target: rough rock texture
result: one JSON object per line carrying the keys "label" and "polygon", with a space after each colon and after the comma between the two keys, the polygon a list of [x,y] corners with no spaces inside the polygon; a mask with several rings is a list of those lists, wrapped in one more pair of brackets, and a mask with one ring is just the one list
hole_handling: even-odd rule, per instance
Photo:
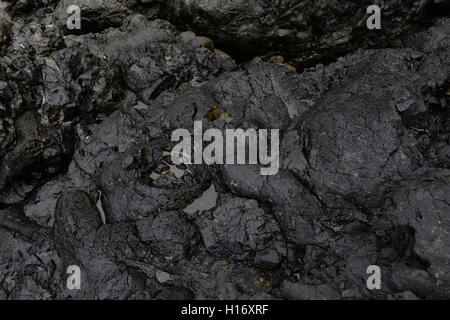
{"label": "rough rock texture", "polygon": [[[33,1],[23,0],[0,3],[0,299],[450,299],[450,19],[440,17],[448,6],[440,1],[384,1],[384,27],[378,32],[365,30],[366,2],[308,1]],[[170,159],[172,131],[181,128],[192,130],[195,121],[202,121],[203,128],[280,129],[280,171],[274,176],[261,176],[261,165],[174,165]],[[65,25],[67,5],[78,4],[82,11],[81,30],[68,30]],[[381,290],[368,290],[366,268],[375,264],[382,268]],[[80,266],[82,290],[68,290],[66,269],[70,265]],[[280,54],[299,65],[318,65],[297,71],[281,57],[250,58]],[[249,58],[247,62],[235,61],[224,50],[239,58]]]}
{"label": "rough rock texture", "polygon": [[[418,23],[427,23],[429,11],[448,9],[448,3],[431,0],[413,0],[403,1],[393,0],[375,1],[371,0],[355,1],[320,0],[190,0],[170,0],[164,2],[166,15],[176,24],[182,28],[191,28],[210,37],[242,58],[249,57],[249,51],[264,56],[282,54],[291,61],[301,65],[333,60],[344,53],[368,46],[392,44],[396,45],[400,43],[404,34],[416,28]],[[376,4],[382,9],[383,29],[367,32],[366,21],[370,14],[367,14],[367,7]],[[142,1],[153,7],[159,1]]]}

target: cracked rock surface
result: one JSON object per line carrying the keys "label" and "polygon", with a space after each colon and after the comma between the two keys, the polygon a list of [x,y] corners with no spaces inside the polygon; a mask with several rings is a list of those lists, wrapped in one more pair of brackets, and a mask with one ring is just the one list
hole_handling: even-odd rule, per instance
{"label": "cracked rock surface", "polygon": [[[106,1],[0,1],[0,299],[450,299],[450,19],[443,14],[448,7],[443,1],[384,1],[382,31],[366,30],[366,3],[329,1],[154,1],[150,0]],[[274,176],[262,176],[259,165],[173,165],[171,133],[178,128],[192,130],[195,121],[201,121],[204,129],[280,129],[280,171]],[[382,289],[368,290],[366,269],[373,264],[382,269]],[[73,4],[81,7],[81,30],[66,29],[67,7]],[[66,286],[68,265],[81,267],[81,290],[69,290]]]}

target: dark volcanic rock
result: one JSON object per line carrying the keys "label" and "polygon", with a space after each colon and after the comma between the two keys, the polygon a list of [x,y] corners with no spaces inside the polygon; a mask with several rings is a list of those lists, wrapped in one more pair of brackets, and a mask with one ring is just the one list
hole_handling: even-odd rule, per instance
{"label": "dark volcanic rock", "polygon": [[81,23],[83,26],[80,33],[97,32],[112,27],[116,27],[121,25],[128,12],[127,7],[122,4],[122,1],[118,0],[61,0],[55,8],[54,15],[55,21],[60,29],[66,29],[66,23],[68,15],[67,11],[69,7],[75,5],[79,7],[81,13]]}
{"label": "dark volcanic rock", "polygon": [[11,24],[11,18],[7,11],[6,10],[7,6],[5,2],[0,2],[0,45],[7,39],[9,31]]}
{"label": "dark volcanic rock", "polygon": [[202,236],[207,250],[213,254],[225,257],[230,256],[235,260],[240,261],[247,261],[259,266],[268,268],[277,266],[281,261],[285,254],[285,245],[283,241],[281,232],[276,222],[269,214],[259,207],[257,201],[253,200],[234,198],[224,200],[224,204],[212,212],[211,219],[204,217],[199,220]]}

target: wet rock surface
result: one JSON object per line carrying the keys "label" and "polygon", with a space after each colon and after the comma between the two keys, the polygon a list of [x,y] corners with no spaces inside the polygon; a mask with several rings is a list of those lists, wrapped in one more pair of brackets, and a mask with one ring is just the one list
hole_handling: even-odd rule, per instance
{"label": "wet rock surface", "polygon": [[[368,31],[365,26],[367,5],[329,1],[114,1],[23,1],[0,2],[0,299],[449,299],[450,295],[450,19],[441,16],[448,6],[440,1],[385,1],[382,31]],[[195,121],[201,121],[204,129],[278,129],[280,134],[279,173],[271,176],[260,175],[261,165],[214,164],[173,165],[171,133],[177,129],[192,130]],[[79,5],[82,17],[80,31],[66,28],[67,5]],[[66,288],[67,266],[78,265],[82,271],[80,291]],[[366,282],[369,265],[381,266],[382,289],[369,291]]]}

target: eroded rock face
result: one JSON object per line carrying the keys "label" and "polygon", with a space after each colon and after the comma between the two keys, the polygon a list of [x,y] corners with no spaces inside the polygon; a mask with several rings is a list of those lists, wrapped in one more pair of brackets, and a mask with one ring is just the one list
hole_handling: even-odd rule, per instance
{"label": "eroded rock face", "polygon": [[[59,28],[65,28],[68,14],[67,13],[69,6],[77,6],[83,14],[81,22],[84,26],[85,32],[96,32],[112,27],[116,27],[121,25],[123,20],[127,15],[128,11],[127,7],[122,4],[122,1],[118,0],[78,0],[74,1],[70,0],[64,0],[59,2],[54,11],[54,19]],[[69,10],[70,14],[74,12],[73,10]]]}
{"label": "eroded rock face", "polygon": [[[338,299],[450,299],[449,231],[450,141],[450,20],[426,16],[434,25],[428,29],[414,22],[433,1],[384,2],[388,26],[375,38],[389,47],[389,40],[401,39],[396,48],[353,51],[371,44],[373,39],[359,40],[364,12],[351,3],[290,1],[203,1],[78,1],[87,27],[75,32],[65,27],[67,1],[20,1],[0,6],[0,185],[0,299]],[[174,165],[171,160],[173,129],[192,129],[196,120],[206,129],[278,129],[280,133],[280,169],[275,176],[262,176],[259,165]],[[218,51],[209,35],[223,45],[231,41],[245,51],[246,45],[255,45],[251,55],[279,53],[302,62],[318,60],[324,63],[298,73],[280,58],[265,62],[258,58],[240,65],[222,51]],[[77,264],[83,271],[82,290],[75,293],[66,289],[66,267]],[[375,264],[382,268],[384,282],[381,290],[367,290],[367,267]],[[167,21],[147,18],[169,16],[168,8],[177,25],[197,30],[181,32]],[[330,64],[325,56],[332,52],[353,52]]]}
{"label": "eroded rock face", "polygon": [[[286,0],[277,1],[255,0],[224,1],[218,0],[172,0],[165,3],[173,16],[172,21],[184,28],[192,28],[197,31],[206,31],[205,35],[209,36],[225,47],[231,47],[237,55],[248,56],[248,50],[257,55],[276,55],[281,54],[301,65],[333,60],[334,58],[358,48],[388,43],[395,44],[403,34],[413,28],[418,20],[424,20],[428,11],[437,8],[443,10],[444,5],[431,1],[385,1],[378,3],[373,1],[343,2],[326,0],[320,1]],[[367,32],[366,23],[368,16],[367,7],[374,4],[379,5],[382,9],[383,28],[378,32]]]}
{"label": "eroded rock face", "polygon": [[[420,258],[420,263],[394,274],[394,283],[400,288],[417,292],[422,295],[430,294],[438,298],[446,297],[448,279],[449,255],[444,247],[450,242],[449,225],[450,221],[447,216],[449,203],[447,194],[448,190],[449,172],[445,169],[437,169],[429,172],[425,172],[423,176],[415,178],[414,181],[407,180],[395,187],[393,194],[393,207],[389,213],[396,217],[398,225],[407,228],[415,240],[413,247],[408,249],[411,256],[416,255]],[[433,291],[428,291],[430,287],[436,287]],[[428,272],[422,272],[424,268]]]}

